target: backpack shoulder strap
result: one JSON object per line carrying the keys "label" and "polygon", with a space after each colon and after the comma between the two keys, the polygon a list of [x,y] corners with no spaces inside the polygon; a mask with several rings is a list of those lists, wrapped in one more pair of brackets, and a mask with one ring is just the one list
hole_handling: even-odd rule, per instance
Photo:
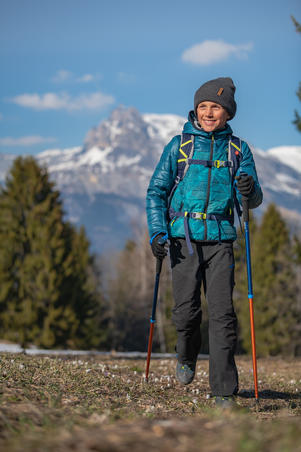
{"label": "backpack shoulder strap", "polygon": [[192,158],[194,150],[194,135],[185,133],[183,133],[181,139],[181,144],[179,150],[177,164],[177,178],[179,178],[179,181],[183,180],[189,167],[189,165],[188,161]]}
{"label": "backpack shoulder strap", "polygon": [[242,213],[239,202],[236,195],[236,190],[235,192],[234,186],[235,176],[242,160],[241,142],[240,138],[233,135],[232,134],[229,140],[228,151],[228,159],[232,161],[233,166],[230,168],[232,180],[233,194],[234,203],[238,216],[240,224],[241,230],[242,228],[240,218],[242,214]]}
{"label": "backpack shoulder strap", "polygon": [[240,165],[242,158],[241,144],[241,140],[240,138],[233,135],[232,134],[229,140],[228,151],[228,160],[232,161],[233,166],[232,167],[231,172],[232,180],[232,184],[234,183],[234,179],[237,171]]}
{"label": "backpack shoulder strap", "polygon": [[180,181],[183,180],[189,167],[189,159],[191,159],[193,155],[194,149],[194,135],[185,133],[182,133],[181,139],[181,143],[179,148],[177,162],[177,175],[172,189],[170,193],[168,202],[168,206],[170,206],[171,200],[174,193]]}

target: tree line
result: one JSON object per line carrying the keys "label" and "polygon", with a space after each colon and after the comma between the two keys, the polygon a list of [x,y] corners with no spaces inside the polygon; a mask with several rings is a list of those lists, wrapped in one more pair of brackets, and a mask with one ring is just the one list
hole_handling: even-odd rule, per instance
{"label": "tree line", "polygon": [[[151,252],[146,228],[137,224],[133,240],[127,241],[123,250],[110,257],[92,255],[84,228],[79,229],[66,220],[60,193],[50,179],[46,168],[41,168],[32,157],[20,157],[15,160],[3,186],[0,190],[0,338],[19,343],[25,347],[31,344],[46,348],[61,348],[115,350],[146,350],[155,276],[155,260]],[[251,215],[250,226],[254,295],[254,308],[258,355],[264,356],[283,354],[292,356],[301,354],[301,242],[297,236],[291,236],[287,225],[274,204],[270,204],[259,222]],[[171,320],[173,303],[169,259],[165,258],[160,284],[154,343],[154,351],[173,352],[177,334]],[[236,283],[234,293],[234,301],[239,323],[238,353],[250,353],[251,348],[244,239],[243,234],[238,230],[238,239],[235,243],[236,269]],[[201,352],[208,353],[208,318],[204,294],[202,300],[203,317],[202,330],[203,339]],[[111,268],[111,272],[103,272],[105,268]]]}

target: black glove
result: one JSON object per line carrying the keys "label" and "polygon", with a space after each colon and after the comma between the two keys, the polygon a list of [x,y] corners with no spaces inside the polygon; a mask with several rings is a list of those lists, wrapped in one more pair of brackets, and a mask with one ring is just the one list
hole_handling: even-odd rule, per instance
{"label": "black glove", "polygon": [[167,249],[165,248],[166,240],[161,239],[163,238],[165,234],[161,233],[160,233],[152,240],[151,245],[152,251],[154,256],[158,259],[163,260],[164,258],[167,254]]}
{"label": "black glove", "polygon": [[244,173],[243,173],[236,177],[236,181],[237,187],[242,196],[248,197],[253,193],[254,189],[255,182],[252,176]]}

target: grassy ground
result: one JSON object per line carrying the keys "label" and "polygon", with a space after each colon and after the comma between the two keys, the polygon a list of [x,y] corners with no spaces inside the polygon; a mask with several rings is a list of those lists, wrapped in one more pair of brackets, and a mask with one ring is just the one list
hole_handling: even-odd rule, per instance
{"label": "grassy ground", "polygon": [[152,360],[149,384],[144,381],[145,362],[140,360],[118,360],[97,357],[77,358],[52,358],[2,354],[0,376],[0,450],[17,452],[50,451],[129,451],[133,452],[152,451],[240,451],[250,452],[267,451],[280,452],[301,451],[300,417],[301,413],[301,360],[258,359],[258,370],[260,403],[255,405],[253,395],[253,384],[251,359],[237,358],[241,389],[238,398],[238,407],[230,411],[218,411],[209,395],[208,374],[208,361],[199,361],[195,381],[187,387],[179,386],[174,377],[175,360]]}

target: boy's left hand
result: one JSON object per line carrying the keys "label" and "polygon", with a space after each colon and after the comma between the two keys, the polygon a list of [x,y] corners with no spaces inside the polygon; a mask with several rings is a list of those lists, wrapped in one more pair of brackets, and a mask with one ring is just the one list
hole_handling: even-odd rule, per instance
{"label": "boy's left hand", "polygon": [[248,197],[253,193],[254,189],[255,182],[252,176],[246,174],[242,174],[237,177],[236,176],[236,181],[237,187],[242,196]]}

